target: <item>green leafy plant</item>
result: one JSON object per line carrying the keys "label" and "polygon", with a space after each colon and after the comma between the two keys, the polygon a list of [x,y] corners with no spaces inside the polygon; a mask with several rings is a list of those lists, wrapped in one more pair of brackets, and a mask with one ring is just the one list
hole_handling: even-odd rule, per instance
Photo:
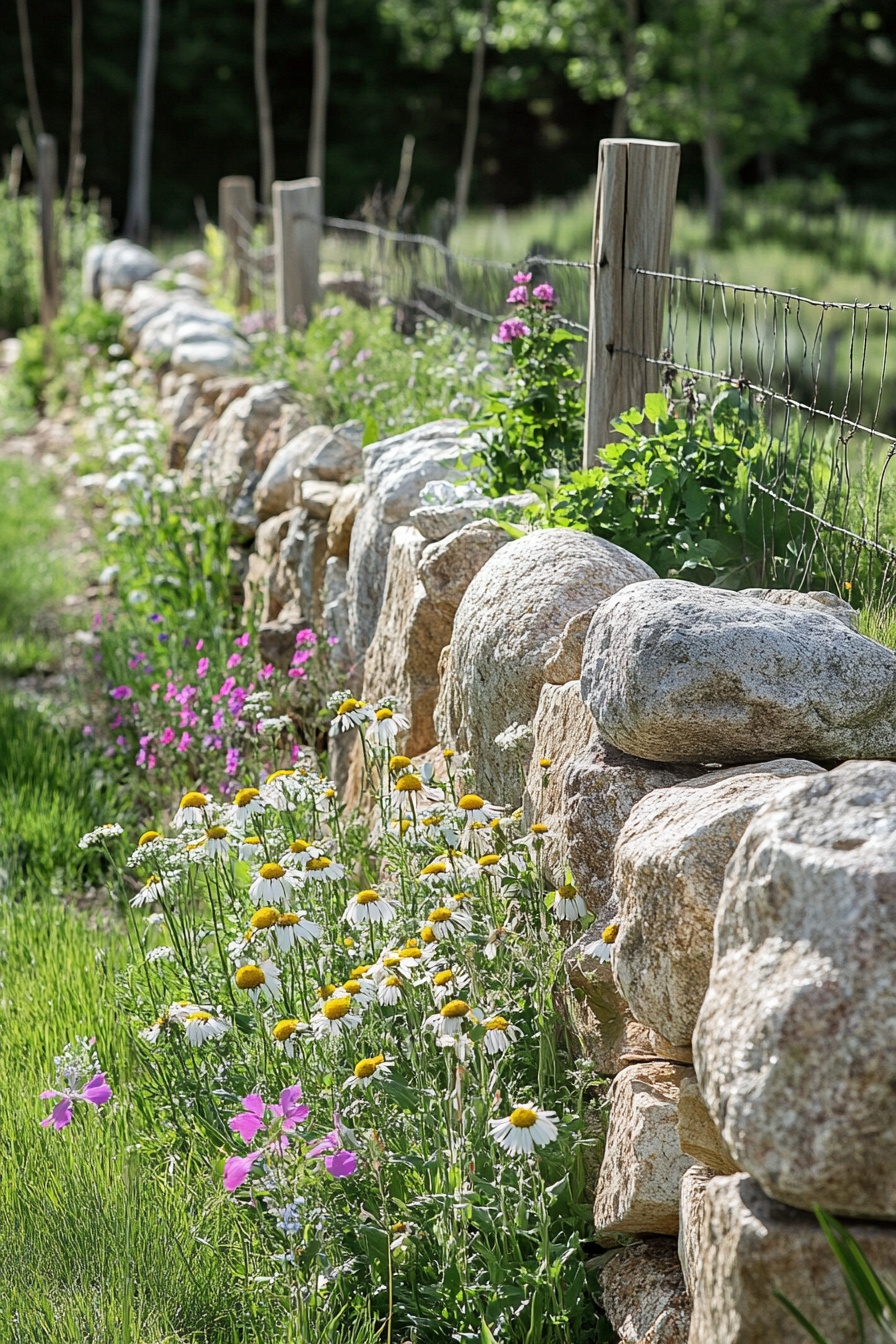
{"label": "green leafy plant", "polygon": [[[896,1293],[878,1274],[859,1245],[846,1228],[835,1218],[815,1205],[814,1212],[842,1272],[856,1321],[859,1339],[864,1343],[867,1337],[863,1306],[883,1337],[886,1341],[896,1341]],[[829,1344],[828,1340],[787,1297],[776,1291],[775,1296],[798,1322],[816,1344]]]}
{"label": "green leafy plant", "polygon": [[583,339],[559,325],[554,309],[554,292],[549,284],[536,285],[530,294],[531,273],[517,273],[508,301],[514,305],[515,314],[500,324],[495,341],[509,348],[512,361],[506,385],[486,401],[485,413],[475,426],[486,444],[478,460],[493,496],[524,489],[540,479],[545,470],[557,469],[566,477],[581,462],[584,408],[580,372],[571,361],[569,346]]}

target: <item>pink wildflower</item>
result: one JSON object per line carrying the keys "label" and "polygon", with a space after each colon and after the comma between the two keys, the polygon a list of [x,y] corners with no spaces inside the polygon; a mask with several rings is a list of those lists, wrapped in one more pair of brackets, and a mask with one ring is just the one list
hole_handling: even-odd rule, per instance
{"label": "pink wildflower", "polygon": [[554,305],[555,300],[555,293],[553,287],[546,282],[535,287],[533,291],[533,297],[548,306]]}
{"label": "pink wildflower", "polygon": [[208,657],[201,657],[197,664],[196,674],[199,679],[203,679],[207,674],[210,664]]}
{"label": "pink wildflower", "polygon": [[238,653],[233,653],[228,657],[226,665],[229,668],[234,668],[240,666],[242,662],[242,656]]}
{"label": "pink wildflower", "polygon": [[166,746],[173,742],[176,736],[175,731],[172,727],[166,726],[160,737],[160,745]]}
{"label": "pink wildflower", "polygon": [[518,285],[511,289],[506,300],[507,304],[526,304],[528,301],[528,291],[525,285]]}
{"label": "pink wildflower", "polygon": [[236,681],[234,677],[228,676],[221,685],[219,696],[224,697],[228,696],[236,685]]}
{"label": "pink wildflower", "polygon": [[301,1103],[302,1090],[300,1083],[281,1091],[278,1103],[265,1103],[261,1095],[257,1093],[250,1094],[242,1099],[243,1110],[228,1122],[230,1128],[249,1145],[261,1131],[266,1136],[262,1146],[242,1157],[235,1155],[228,1158],[224,1167],[224,1188],[231,1192],[237,1189],[247,1178],[255,1161],[269,1153],[285,1151],[288,1146],[288,1134],[307,1118],[309,1111],[307,1106]]}
{"label": "pink wildflower", "polygon": [[526,273],[518,272],[513,277],[513,281],[515,285],[526,285],[530,283],[532,278],[532,272]]}
{"label": "pink wildflower", "polygon": [[500,324],[497,335],[492,339],[497,343],[509,343],[516,339],[530,335],[530,328],[520,318],[512,318],[504,321]]}
{"label": "pink wildflower", "polygon": [[246,632],[241,635],[236,637],[234,640],[235,645],[242,648],[246,648],[249,644],[250,640],[250,636],[248,632]]}
{"label": "pink wildflower", "polygon": [[41,1126],[46,1128],[52,1125],[57,1131],[66,1127],[71,1123],[73,1112],[73,1102],[84,1101],[96,1107],[106,1104],[112,1097],[112,1092],[105,1079],[105,1074],[101,1072],[94,1075],[80,1091],[61,1092],[57,1090],[46,1090],[40,1094],[41,1099],[60,1098],[52,1110],[51,1114],[40,1122]]}
{"label": "pink wildflower", "polygon": [[133,694],[132,689],[126,685],[120,685],[110,691],[110,696],[117,700],[127,700],[131,698]]}
{"label": "pink wildflower", "polygon": [[259,677],[264,680],[269,680],[274,674],[274,665],[269,663],[259,670]]}
{"label": "pink wildflower", "polygon": [[190,733],[185,731],[182,734],[176,749],[179,753],[187,752],[192,740]]}

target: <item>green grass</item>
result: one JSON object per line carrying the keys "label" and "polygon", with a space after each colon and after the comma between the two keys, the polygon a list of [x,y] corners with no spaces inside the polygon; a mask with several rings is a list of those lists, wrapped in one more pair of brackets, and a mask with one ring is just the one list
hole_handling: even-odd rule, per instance
{"label": "green grass", "polygon": [[54,661],[62,598],[69,589],[71,573],[66,560],[66,541],[58,486],[50,476],[36,475],[33,465],[21,459],[0,459],[0,662],[0,676],[15,676]]}

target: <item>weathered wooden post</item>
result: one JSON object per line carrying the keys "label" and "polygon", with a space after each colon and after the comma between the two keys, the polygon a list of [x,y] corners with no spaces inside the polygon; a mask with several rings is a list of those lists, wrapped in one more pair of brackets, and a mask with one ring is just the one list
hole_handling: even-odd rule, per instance
{"label": "weathered wooden post", "polygon": [[678,143],[627,139],[606,139],[600,143],[593,236],[589,333],[586,378],[586,412],[583,466],[594,466],[611,435],[611,419],[633,406],[641,406],[647,392],[657,389],[659,374],[657,363],[663,346],[663,327],[668,281],[639,271],[668,272],[680,153]]}
{"label": "weathered wooden post", "polygon": [[237,278],[235,299],[239,307],[248,306],[251,297],[249,253],[255,220],[255,191],[253,178],[248,176],[228,176],[219,180],[219,227],[225,235],[230,253],[235,263]]}
{"label": "weathered wooden post", "polygon": [[37,138],[39,214],[40,223],[41,267],[41,323],[47,327],[59,311],[59,273],[56,230],[54,213],[58,184],[58,161],[56,140],[52,135],[40,134]]}
{"label": "weathered wooden post", "polygon": [[320,177],[310,177],[289,182],[275,182],[273,186],[273,209],[275,269],[276,315],[278,328],[285,329],[307,322],[320,295],[319,280],[320,247],[322,226],[322,191]]}

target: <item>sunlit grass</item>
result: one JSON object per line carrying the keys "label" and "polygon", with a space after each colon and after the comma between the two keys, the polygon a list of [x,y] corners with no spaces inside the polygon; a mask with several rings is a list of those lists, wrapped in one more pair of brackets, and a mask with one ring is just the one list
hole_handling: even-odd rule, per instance
{"label": "sunlit grass", "polygon": [[69,589],[72,570],[67,566],[58,487],[51,477],[36,474],[33,466],[24,460],[0,459],[0,651],[0,676],[18,675],[53,660],[62,598]]}

